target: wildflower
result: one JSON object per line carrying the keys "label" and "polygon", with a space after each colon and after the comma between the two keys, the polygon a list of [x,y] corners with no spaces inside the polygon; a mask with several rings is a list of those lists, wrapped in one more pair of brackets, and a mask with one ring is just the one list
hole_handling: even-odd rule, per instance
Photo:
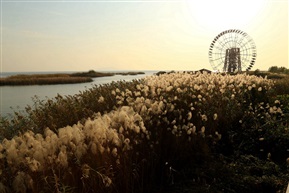
{"label": "wildflower", "polygon": [[169,111],[172,112],[174,110],[175,106],[173,105],[172,104]]}
{"label": "wildflower", "polygon": [[61,149],[60,153],[58,155],[57,162],[64,167],[67,167],[68,165],[68,161],[67,156],[66,147],[63,146]]}
{"label": "wildflower", "polygon": [[130,143],[130,139],[128,138],[127,137],[124,141],[124,143],[128,145]]}
{"label": "wildflower", "polygon": [[137,86],[136,84],[136,89],[139,90],[141,90],[141,86],[138,84]]}
{"label": "wildflower", "polygon": [[281,110],[282,109],[278,107],[276,111],[278,113],[282,114],[284,112]]}
{"label": "wildflower", "polygon": [[99,104],[100,103],[104,102],[104,97],[102,96],[100,96],[98,100]]}
{"label": "wildflower", "polygon": [[82,172],[82,177],[85,178],[89,178],[90,170],[90,168],[88,164],[83,164],[81,168]]}
{"label": "wildflower", "polygon": [[140,127],[139,126],[135,126],[134,124],[133,128],[135,132],[136,133],[140,133]]}
{"label": "wildflower", "polygon": [[269,113],[271,114],[275,114],[277,111],[277,107],[275,106],[271,107],[270,106]]}
{"label": "wildflower", "polygon": [[30,170],[34,172],[37,171],[39,170],[37,169],[39,169],[41,164],[36,160],[33,158],[31,159],[30,157],[26,157],[27,164],[29,165]]}
{"label": "wildflower", "polygon": [[174,136],[177,132],[177,126],[174,125],[173,127],[172,134],[174,134]]}
{"label": "wildflower", "polygon": [[117,157],[118,153],[117,155],[117,148],[113,148],[112,153],[113,156],[116,157]]}
{"label": "wildflower", "polygon": [[123,133],[124,132],[124,128],[121,126],[120,125],[119,132],[119,133]]}
{"label": "wildflower", "polygon": [[201,115],[202,122],[203,121],[207,121],[207,116],[205,115]]}
{"label": "wildflower", "polygon": [[173,89],[173,86],[170,86],[166,88],[166,91],[169,92]]}
{"label": "wildflower", "polygon": [[179,88],[177,88],[177,92],[180,93],[183,91]]}
{"label": "wildflower", "polygon": [[267,159],[270,160],[271,156],[271,155],[270,151],[267,155]]}
{"label": "wildflower", "polygon": [[223,135],[219,134],[216,130],[215,135],[217,135],[218,140],[220,140],[222,136]]}
{"label": "wildflower", "polygon": [[213,118],[213,120],[216,120],[218,116],[217,113],[214,113]]}
{"label": "wildflower", "polygon": [[177,124],[176,123],[176,120],[175,119],[170,123],[173,125]]}
{"label": "wildflower", "polygon": [[137,96],[141,96],[141,92],[137,91],[133,93],[135,94],[136,98]]}
{"label": "wildflower", "polygon": [[259,138],[259,141],[264,141],[264,138]]}
{"label": "wildflower", "polygon": [[112,184],[112,182],[111,178],[107,177],[109,176],[104,176],[103,178],[103,182],[107,188],[108,187]]}
{"label": "wildflower", "polygon": [[205,133],[205,126],[202,126],[201,129],[201,133]]}
{"label": "wildflower", "polygon": [[196,126],[193,126],[192,131],[192,133],[196,133]]}
{"label": "wildflower", "polygon": [[189,111],[187,120],[191,120],[192,116],[192,113],[190,112]]}
{"label": "wildflower", "polygon": [[260,87],[259,86],[258,91],[262,91],[262,87]]}

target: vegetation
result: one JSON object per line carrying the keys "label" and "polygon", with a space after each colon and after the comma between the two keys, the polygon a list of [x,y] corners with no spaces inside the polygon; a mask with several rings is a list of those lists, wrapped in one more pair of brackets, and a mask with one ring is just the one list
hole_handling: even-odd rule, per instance
{"label": "vegetation", "polygon": [[2,140],[0,144],[0,192],[159,192],[285,192],[289,180],[288,167],[289,132],[288,128],[289,108],[289,92],[278,90],[276,86],[280,80],[270,80],[266,78],[243,74],[231,75],[186,72],[178,73],[162,74],[128,82],[123,81],[97,86],[73,96],[58,96],[47,101],[41,101],[35,96],[34,107],[26,107],[26,115],[17,112],[12,120],[2,118],[0,125]]}
{"label": "vegetation", "polygon": [[92,82],[93,80],[89,77],[73,77],[68,74],[37,74],[33,75],[19,75],[11,76],[3,78],[0,78],[0,86],[11,85],[9,86],[16,85],[40,85],[59,84],[68,84],[77,83]]}
{"label": "vegetation", "polygon": [[78,73],[74,73],[70,76],[85,77],[101,77],[106,76],[123,75],[131,75],[146,74],[143,72],[97,72],[93,70],[89,70],[91,71]]}
{"label": "vegetation", "polygon": [[2,78],[0,78],[0,86],[11,85],[39,85],[58,84],[69,84],[76,83],[93,82],[92,78],[99,77],[109,76],[120,75],[131,75],[144,74],[144,72],[126,72],[112,73],[96,72],[92,70],[91,70],[87,72],[74,73],[70,74],[43,74],[25,75],[21,75],[23,74]]}
{"label": "vegetation", "polygon": [[268,69],[269,72],[278,73],[289,74],[289,69],[288,69],[284,67],[273,66]]}

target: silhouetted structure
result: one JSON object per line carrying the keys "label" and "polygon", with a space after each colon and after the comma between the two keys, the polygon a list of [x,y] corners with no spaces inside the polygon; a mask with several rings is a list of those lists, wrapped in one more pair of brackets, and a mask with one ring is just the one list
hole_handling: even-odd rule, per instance
{"label": "silhouetted structure", "polygon": [[226,49],[226,52],[224,66],[223,71],[226,72],[235,72],[236,70],[238,71],[242,71],[241,64],[240,53],[240,49],[238,48],[229,48],[231,49]]}
{"label": "silhouetted structure", "polygon": [[233,29],[227,30],[222,32],[215,37],[212,42],[209,49],[209,60],[211,65],[215,71],[220,72],[239,72],[243,70],[247,71],[251,69],[255,63],[256,57],[256,47],[254,42],[248,35],[248,34],[240,30]]}

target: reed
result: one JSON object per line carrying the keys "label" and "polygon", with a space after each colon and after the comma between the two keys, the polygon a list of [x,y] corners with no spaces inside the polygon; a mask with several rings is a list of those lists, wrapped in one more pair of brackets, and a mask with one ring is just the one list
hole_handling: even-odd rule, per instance
{"label": "reed", "polygon": [[276,192],[284,190],[289,180],[286,163],[288,155],[287,148],[289,144],[288,121],[288,97],[277,97],[274,91],[274,82],[268,79],[244,74],[234,75],[211,74],[199,73],[171,73],[128,82],[122,81],[96,86],[73,96],[59,96],[45,101],[34,98],[34,105],[26,107],[26,115],[15,111],[14,119],[9,120],[1,117],[0,128],[2,139],[0,146],[0,191],[13,192],[116,192],[120,193],[145,192],[180,192],[190,190],[194,192],[261,192],[266,188]]}

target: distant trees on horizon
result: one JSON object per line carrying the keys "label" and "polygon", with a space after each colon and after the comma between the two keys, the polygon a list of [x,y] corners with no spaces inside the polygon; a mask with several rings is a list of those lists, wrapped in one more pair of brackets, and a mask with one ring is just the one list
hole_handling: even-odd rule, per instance
{"label": "distant trees on horizon", "polygon": [[289,69],[288,69],[285,67],[272,66],[267,70],[270,72],[276,73],[280,73],[289,74]]}

